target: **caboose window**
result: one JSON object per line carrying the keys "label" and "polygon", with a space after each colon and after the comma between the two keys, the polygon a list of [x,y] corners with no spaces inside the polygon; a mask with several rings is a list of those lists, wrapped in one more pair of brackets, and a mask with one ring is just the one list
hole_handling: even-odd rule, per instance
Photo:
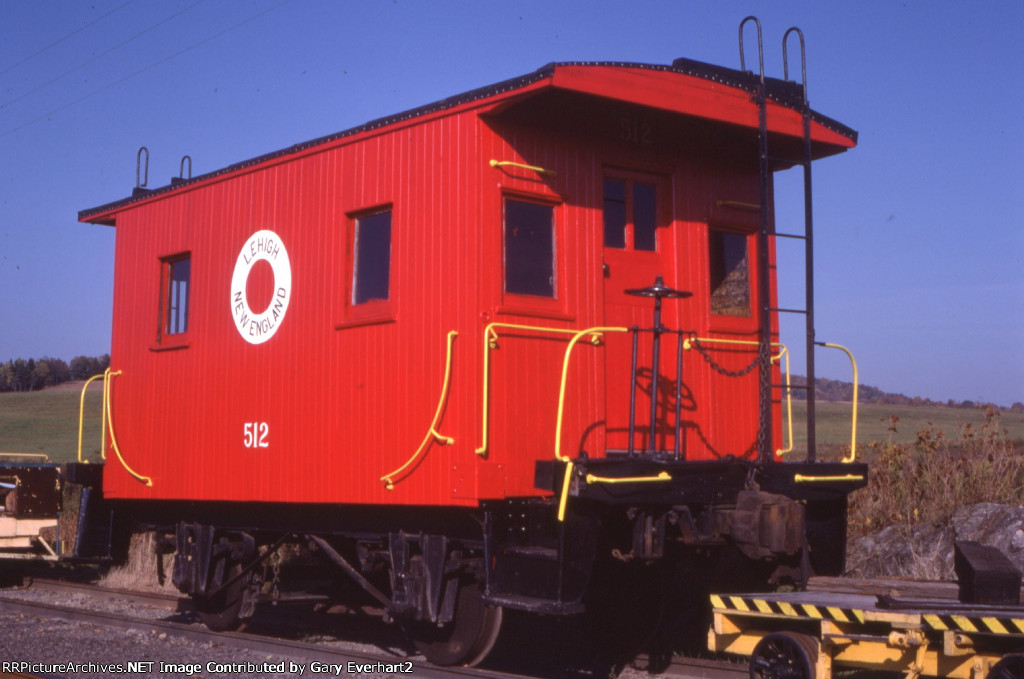
{"label": "caboose window", "polygon": [[189,254],[163,260],[164,297],[163,334],[168,335],[180,334],[186,332],[188,328],[188,318],[190,283],[191,258]]}
{"label": "caboose window", "polygon": [[354,229],[352,303],[356,305],[375,300],[389,300],[389,290],[391,250],[391,209],[356,217]]}
{"label": "caboose window", "polygon": [[512,199],[505,199],[505,292],[510,293],[546,297],[555,297],[554,246],[554,210],[553,206]]}
{"label": "caboose window", "polygon": [[712,314],[746,317],[750,316],[750,294],[749,271],[747,251],[748,236],[744,234],[714,229],[709,229],[709,246],[711,309]]}
{"label": "caboose window", "polygon": [[656,187],[651,184],[611,178],[605,178],[603,187],[604,246],[610,248],[656,251],[657,205]]}

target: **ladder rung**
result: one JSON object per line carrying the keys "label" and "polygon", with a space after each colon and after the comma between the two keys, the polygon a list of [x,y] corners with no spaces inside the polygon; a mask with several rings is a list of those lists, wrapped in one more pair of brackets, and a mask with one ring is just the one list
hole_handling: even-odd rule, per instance
{"label": "ladder rung", "polygon": [[806,235],[791,234],[777,233],[772,234],[777,237],[784,238],[798,239],[802,240],[806,240]]}
{"label": "ladder rung", "polygon": [[770,308],[769,311],[786,313],[805,314],[808,312],[802,309],[797,309],[775,308]]}

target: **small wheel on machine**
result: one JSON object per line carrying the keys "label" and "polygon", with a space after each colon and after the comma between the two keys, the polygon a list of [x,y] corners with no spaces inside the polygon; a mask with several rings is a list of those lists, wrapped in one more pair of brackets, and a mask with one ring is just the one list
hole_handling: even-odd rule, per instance
{"label": "small wheel on machine", "polygon": [[819,651],[818,640],[805,634],[790,632],[779,632],[766,635],[757,643],[750,658],[749,675],[751,679],[814,679]]}
{"label": "small wheel on machine", "polygon": [[1024,679],[1024,654],[1011,654],[1005,656],[992,666],[986,678],[987,679]]}
{"label": "small wheel on machine", "polygon": [[[245,577],[239,577],[225,587],[211,596],[205,596],[193,595],[193,602],[198,616],[203,624],[209,629],[216,632],[236,630],[241,626],[242,621],[240,615],[245,581]],[[228,569],[226,580],[231,580],[241,573],[241,564],[235,564]]]}
{"label": "small wheel on machine", "polygon": [[493,648],[500,632],[503,618],[503,609],[499,606],[491,606],[484,603],[479,583],[460,583],[456,604],[454,620],[439,627],[428,622],[417,623],[409,628],[415,648],[432,664],[443,666],[461,665],[471,667],[481,663]]}

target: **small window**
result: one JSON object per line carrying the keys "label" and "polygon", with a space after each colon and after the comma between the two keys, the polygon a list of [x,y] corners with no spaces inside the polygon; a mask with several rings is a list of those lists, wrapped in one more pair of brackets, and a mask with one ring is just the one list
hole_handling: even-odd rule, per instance
{"label": "small window", "polygon": [[357,217],[354,223],[352,304],[357,305],[376,300],[385,301],[389,299],[391,248],[391,221],[392,213],[390,209]]}
{"label": "small window", "polygon": [[656,185],[619,179],[605,178],[603,185],[604,246],[610,248],[656,252],[657,204]]}
{"label": "small window", "polygon": [[162,324],[163,335],[167,336],[185,333],[188,329],[191,260],[190,255],[184,255],[162,260],[164,285]]}
{"label": "small window", "polygon": [[750,317],[750,292],[748,254],[748,236],[744,234],[713,229],[709,229],[709,251],[711,302],[711,312],[718,315]]}
{"label": "small window", "polygon": [[505,199],[505,292],[551,298],[555,297],[554,245],[554,210],[553,206],[512,199]]}

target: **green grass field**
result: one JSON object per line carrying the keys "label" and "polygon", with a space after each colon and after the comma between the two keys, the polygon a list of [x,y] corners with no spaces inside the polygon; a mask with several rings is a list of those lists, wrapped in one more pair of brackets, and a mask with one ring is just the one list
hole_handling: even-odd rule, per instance
{"label": "green grass field", "polygon": [[[985,424],[985,411],[978,409],[902,406],[874,404],[858,404],[857,448],[874,441],[913,444],[917,439],[918,433],[923,431],[942,432],[947,439],[961,439],[967,424],[976,432]],[[840,446],[850,446],[852,404],[819,402],[816,406],[816,440],[819,453],[837,453]],[[793,399],[793,422],[794,456],[806,450],[806,403]],[[999,425],[1007,430],[1006,438],[1012,441],[1024,442],[1024,414],[1000,410]]]}
{"label": "green grass field", "polygon": [[[78,382],[36,392],[0,393],[0,453],[46,453],[53,461],[71,461],[77,457],[80,392],[82,383]],[[978,430],[986,420],[984,410],[863,404],[858,407],[858,445],[874,441],[912,444],[921,430],[943,431],[947,438],[959,439],[966,424]],[[850,444],[851,403],[817,403],[816,413],[818,451],[826,454],[837,453],[840,446]],[[98,380],[89,387],[86,397],[83,455],[93,461],[99,457],[102,386]],[[794,399],[794,457],[806,449],[805,403]],[[1002,411],[999,425],[1008,430],[1007,439],[1024,441],[1024,414]],[[889,431],[892,417],[899,418],[893,424],[895,431]]]}
{"label": "green grass field", "polygon": [[[43,453],[56,462],[72,461],[77,458],[79,430],[79,412],[82,381],[36,392],[0,392],[0,460],[4,453]],[[102,382],[98,380],[90,385],[86,394],[83,433],[83,458],[94,461],[98,460],[101,441]]]}

